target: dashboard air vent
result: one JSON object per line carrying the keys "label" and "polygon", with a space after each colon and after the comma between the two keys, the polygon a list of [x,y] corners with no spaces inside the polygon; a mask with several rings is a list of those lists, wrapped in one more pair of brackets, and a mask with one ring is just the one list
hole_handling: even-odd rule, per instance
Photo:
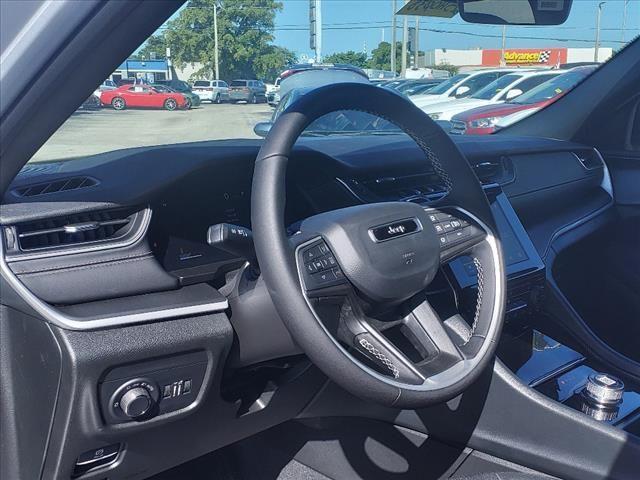
{"label": "dashboard air vent", "polygon": [[129,210],[111,210],[107,211],[90,212],[41,220],[18,225],[16,231],[20,250],[27,252],[36,250],[91,243],[117,240],[125,236],[131,231],[137,212]]}
{"label": "dashboard air vent", "polygon": [[490,159],[481,161],[472,165],[472,167],[478,178],[483,185],[492,184],[504,184],[513,180],[514,174],[511,161],[508,157],[504,156],[497,159]]}
{"label": "dashboard air vent", "polygon": [[582,150],[573,152],[573,154],[578,160],[585,169],[591,170],[603,167],[603,163],[597,151],[592,149]]}
{"label": "dashboard air vent", "polygon": [[94,186],[98,184],[97,180],[91,177],[84,176],[68,178],[46,182],[17,187],[13,191],[14,194],[20,197],[30,197],[60,192],[80,189]]}

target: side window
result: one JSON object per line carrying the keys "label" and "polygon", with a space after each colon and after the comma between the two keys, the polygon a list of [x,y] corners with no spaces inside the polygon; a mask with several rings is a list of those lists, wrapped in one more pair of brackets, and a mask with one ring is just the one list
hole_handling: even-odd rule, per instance
{"label": "side window", "polygon": [[[470,89],[458,98],[466,97],[475,93],[499,77],[496,73],[488,73],[486,74],[482,74],[472,77],[464,82],[462,83],[461,87],[467,87]],[[449,96],[455,96],[455,92],[459,89],[457,89]]]}
{"label": "side window", "polygon": [[535,76],[527,79],[517,84],[514,88],[518,89],[525,93],[537,86],[556,77],[547,75],[538,75],[540,76]]}
{"label": "side window", "polygon": [[221,87],[223,87],[227,88],[228,86],[228,85],[225,81],[221,81],[219,82]]}

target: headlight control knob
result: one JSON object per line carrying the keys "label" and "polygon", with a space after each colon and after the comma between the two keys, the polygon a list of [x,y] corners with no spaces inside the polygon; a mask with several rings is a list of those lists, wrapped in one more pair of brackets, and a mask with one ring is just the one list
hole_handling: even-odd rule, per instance
{"label": "headlight control knob", "polygon": [[131,418],[137,418],[146,414],[151,408],[154,402],[148,391],[142,387],[137,387],[129,390],[123,394],[120,400],[120,407],[124,413],[126,415]]}

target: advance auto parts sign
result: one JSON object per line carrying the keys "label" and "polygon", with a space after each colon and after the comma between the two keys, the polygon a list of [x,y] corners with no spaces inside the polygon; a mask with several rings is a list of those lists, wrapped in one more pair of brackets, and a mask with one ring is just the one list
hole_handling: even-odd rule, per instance
{"label": "advance auto parts sign", "polygon": [[[506,66],[532,65],[546,65],[551,66],[566,63],[567,55],[567,48],[556,49],[506,49],[504,54]],[[482,66],[500,66],[502,54],[501,50],[483,50],[482,61]]]}

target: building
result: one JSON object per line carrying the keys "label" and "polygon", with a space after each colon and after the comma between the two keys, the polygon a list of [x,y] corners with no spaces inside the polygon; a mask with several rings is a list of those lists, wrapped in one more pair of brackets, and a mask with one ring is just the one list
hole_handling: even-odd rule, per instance
{"label": "building", "polygon": [[120,65],[116,71],[111,75],[111,79],[116,82],[121,79],[134,78],[141,80],[147,83],[154,83],[159,80],[170,79],[170,68],[166,59],[156,60],[138,60],[128,59]]}
{"label": "building", "polygon": [[[502,59],[502,50],[498,49],[457,50],[447,49],[437,49],[425,52],[425,65],[432,65],[449,64],[460,67],[462,71],[467,68],[493,68],[503,66],[511,67],[524,66],[541,66],[552,67],[568,63],[593,62],[595,53],[594,48],[539,48],[517,49],[507,48],[504,52],[504,63]],[[609,59],[613,54],[612,48],[606,47],[600,47],[598,54],[598,61],[603,62]]]}

